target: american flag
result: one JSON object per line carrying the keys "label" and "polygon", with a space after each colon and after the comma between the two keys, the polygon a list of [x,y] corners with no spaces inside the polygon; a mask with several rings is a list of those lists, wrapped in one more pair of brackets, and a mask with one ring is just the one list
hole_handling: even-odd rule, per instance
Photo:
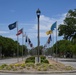
{"label": "american flag", "polygon": [[19,35],[22,33],[23,33],[23,28],[19,30],[16,35],[18,36]]}

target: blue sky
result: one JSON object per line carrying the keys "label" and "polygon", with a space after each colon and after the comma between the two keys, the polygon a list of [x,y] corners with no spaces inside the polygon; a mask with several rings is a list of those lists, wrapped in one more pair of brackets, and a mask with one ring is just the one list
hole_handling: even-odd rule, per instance
{"label": "blue sky", "polygon": [[[50,29],[50,28],[53,22],[54,23],[56,21],[57,21],[57,25],[61,24],[61,22],[62,24],[64,19],[66,15],[66,12],[67,14],[68,10],[73,9],[71,10],[76,9],[76,0],[0,0],[0,35],[2,35],[2,36],[11,38],[15,40],[17,40],[16,33],[17,33],[17,29],[11,30],[11,32],[8,28],[8,25],[16,21],[18,21],[18,27],[19,29],[24,28],[24,32],[26,32],[26,34],[30,39],[34,46],[37,46],[37,21],[36,10],[39,8],[41,10],[40,21],[40,45],[44,45],[46,42],[48,38],[48,37],[45,32]],[[19,39],[20,44],[22,44],[22,39],[20,34]],[[54,32],[54,42],[56,41],[55,39],[56,35],[55,34],[55,29]],[[62,39],[62,37],[58,37],[58,40]]]}

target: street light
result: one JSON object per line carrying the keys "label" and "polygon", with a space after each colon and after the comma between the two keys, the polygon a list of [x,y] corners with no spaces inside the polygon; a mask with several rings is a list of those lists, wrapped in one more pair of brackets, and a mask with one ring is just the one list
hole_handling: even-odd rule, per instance
{"label": "street light", "polygon": [[38,64],[39,62],[39,47],[40,43],[39,34],[39,20],[41,12],[38,8],[38,10],[36,12],[38,20],[38,48],[37,52],[38,56]]}

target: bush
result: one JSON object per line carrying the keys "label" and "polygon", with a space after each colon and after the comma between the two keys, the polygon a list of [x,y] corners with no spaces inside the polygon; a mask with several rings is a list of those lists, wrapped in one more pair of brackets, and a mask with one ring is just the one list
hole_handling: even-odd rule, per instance
{"label": "bush", "polygon": [[41,60],[45,60],[47,58],[44,56],[40,56],[41,58]]}
{"label": "bush", "polygon": [[20,65],[22,66],[20,67],[25,68],[25,64],[24,63]]}
{"label": "bush", "polygon": [[0,69],[4,69],[7,65],[8,64],[2,64],[0,67]]}
{"label": "bush", "polygon": [[33,56],[28,58],[27,58],[25,62],[26,63],[35,63],[35,57]]}
{"label": "bush", "polygon": [[41,63],[49,63],[48,59],[47,61],[45,56],[41,56]]}
{"label": "bush", "polygon": [[12,69],[9,65],[8,67],[7,65],[6,70],[11,70]]}
{"label": "bush", "polygon": [[[35,57],[33,56],[28,58],[27,58],[25,62],[26,63],[35,63]],[[41,63],[49,63],[49,61],[45,59],[47,58],[44,56],[40,56],[41,60]]]}
{"label": "bush", "polygon": [[28,63],[27,62],[26,67],[34,67],[34,64],[32,63]]}
{"label": "bush", "polygon": [[46,60],[42,60],[42,63],[48,63],[49,65],[49,61],[45,59]]}
{"label": "bush", "polygon": [[45,60],[41,59],[41,63],[45,62],[43,61]]}

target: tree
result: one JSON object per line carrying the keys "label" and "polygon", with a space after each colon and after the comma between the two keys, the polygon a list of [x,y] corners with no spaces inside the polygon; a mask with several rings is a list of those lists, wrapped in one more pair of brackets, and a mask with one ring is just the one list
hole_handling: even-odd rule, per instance
{"label": "tree", "polygon": [[56,43],[57,45],[57,55],[59,56],[63,56],[68,52],[75,54],[74,53],[74,47],[72,43],[70,42],[72,41],[66,40],[59,40],[61,41],[57,41],[53,46],[54,50],[54,53],[56,53]]}
{"label": "tree", "polygon": [[64,24],[60,24],[58,28],[59,34],[57,35],[62,36],[63,34],[64,38],[64,39],[68,40],[72,40],[70,39],[73,38],[76,32],[76,9],[74,10],[69,10],[67,14],[65,19],[64,20]]}
{"label": "tree", "polygon": [[[28,52],[32,55],[38,55],[38,47],[36,47],[32,49]],[[42,55],[42,52],[43,46],[39,46],[39,55]]]}

